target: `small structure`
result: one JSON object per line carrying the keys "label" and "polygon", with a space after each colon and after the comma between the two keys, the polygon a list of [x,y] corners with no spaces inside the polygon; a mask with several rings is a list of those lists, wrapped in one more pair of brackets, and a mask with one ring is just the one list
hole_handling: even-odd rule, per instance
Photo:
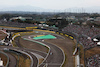
{"label": "small structure", "polygon": [[100,42],[97,42],[97,45],[100,46]]}
{"label": "small structure", "polygon": [[28,20],[32,20],[32,17],[24,17],[18,16],[20,17],[16,17],[10,18],[10,22],[12,20],[18,20],[19,19],[23,21]]}
{"label": "small structure", "polygon": [[76,55],[75,58],[75,67],[80,67],[80,60],[79,55]]}
{"label": "small structure", "polygon": [[3,67],[3,62],[0,57],[0,67]]}

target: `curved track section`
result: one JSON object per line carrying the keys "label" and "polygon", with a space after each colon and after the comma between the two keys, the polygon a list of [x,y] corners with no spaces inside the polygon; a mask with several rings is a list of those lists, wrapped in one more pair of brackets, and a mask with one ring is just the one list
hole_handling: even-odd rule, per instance
{"label": "curved track section", "polygon": [[[50,50],[44,62],[42,64],[41,63],[39,67],[47,66],[48,67],[61,67],[65,59],[65,56],[63,51],[58,47],[52,44],[45,42],[44,42],[37,40],[38,41],[39,42],[43,43],[50,47]],[[25,39],[33,40],[34,42],[35,40],[36,42],[36,40],[30,39],[27,37]]]}
{"label": "curved track section", "polygon": [[[29,56],[31,60],[31,66],[29,67],[37,67],[39,63],[38,64],[38,60],[37,57],[33,54],[31,52],[38,54],[44,57],[46,57],[47,54],[44,53],[39,51],[29,49],[25,48],[19,48],[11,47],[7,46],[9,47],[5,46],[1,46],[3,47],[0,47],[0,50],[4,50],[4,48],[15,50]],[[15,60],[11,58],[15,58],[9,54],[9,57],[12,61],[10,61],[13,65],[13,61],[15,61]],[[11,67],[13,67],[12,65]]]}
{"label": "curved track section", "polygon": [[[30,50],[32,49],[23,48],[22,45],[21,47],[19,42],[18,39],[17,40],[18,42],[15,43],[18,45],[18,48],[13,47],[9,47],[8,45],[8,47],[6,46],[0,47],[0,49],[2,49],[6,48],[18,51],[29,56],[31,60],[31,64],[30,67],[46,67],[44,66],[49,67],[62,67],[63,64],[65,60],[65,56],[63,50],[57,46],[53,44],[47,42],[43,42],[40,40],[34,40],[30,38],[26,37],[23,37],[29,40],[36,41],[40,43],[45,44],[45,46],[49,48],[49,52],[47,54],[43,52],[35,50]],[[8,55],[10,59],[9,67],[16,67],[16,58],[13,56],[9,54]],[[43,57],[45,57],[45,59],[39,66],[39,63],[37,57],[32,53],[35,53],[41,55]],[[58,37],[61,38],[63,37]]]}
{"label": "curved track section", "polygon": [[[7,54],[10,60],[9,63],[8,67],[16,67],[17,63],[17,62],[16,58],[12,55],[8,53]],[[13,63],[12,64],[12,62],[13,62]]]}

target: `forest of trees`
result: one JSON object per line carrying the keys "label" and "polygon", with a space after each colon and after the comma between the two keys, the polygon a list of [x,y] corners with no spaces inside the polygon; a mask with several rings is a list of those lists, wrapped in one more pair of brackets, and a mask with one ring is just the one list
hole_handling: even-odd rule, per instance
{"label": "forest of trees", "polygon": [[[21,16],[24,17],[31,17],[34,19],[32,20],[27,20],[23,21],[19,19],[17,19],[17,21],[23,23],[27,23],[34,24],[35,23],[40,24],[40,21],[35,19],[46,19],[45,23],[51,26],[55,25],[55,26],[60,28],[58,29],[60,29],[67,25],[68,23],[73,22],[78,22],[74,20],[70,21],[66,21],[66,19],[65,18],[69,16],[74,16],[78,18],[87,17],[93,18],[100,17],[100,14],[96,13],[88,14],[90,13],[78,13],[80,14],[76,13],[60,13],[52,14],[46,13],[48,14],[44,13],[46,14],[41,14],[35,13],[37,14],[33,13],[35,14],[17,14],[19,13],[15,14],[9,13],[3,13],[5,14],[0,14],[0,20],[5,19],[7,19],[8,22],[10,18],[15,17]],[[54,19],[54,20],[50,18],[54,18],[52,17],[58,18],[56,17],[60,17],[64,18],[60,20],[61,19]],[[79,23],[80,21],[80,23],[85,21],[83,20],[78,20]],[[97,25],[98,27],[98,24],[92,23],[92,25]],[[14,21],[16,20],[11,20]],[[90,23],[90,25],[91,25],[91,24]]]}

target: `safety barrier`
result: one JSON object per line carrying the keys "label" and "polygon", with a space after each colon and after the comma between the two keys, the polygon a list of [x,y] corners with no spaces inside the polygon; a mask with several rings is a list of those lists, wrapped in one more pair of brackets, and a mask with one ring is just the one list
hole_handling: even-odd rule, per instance
{"label": "safety barrier", "polygon": [[26,27],[26,30],[29,30],[39,28],[37,27]]}
{"label": "safety barrier", "polygon": [[59,31],[55,32],[60,35],[63,35],[71,39],[72,40],[74,40],[74,36],[73,36],[68,33],[63,32],[65,33],[61,32],[57,32]]}

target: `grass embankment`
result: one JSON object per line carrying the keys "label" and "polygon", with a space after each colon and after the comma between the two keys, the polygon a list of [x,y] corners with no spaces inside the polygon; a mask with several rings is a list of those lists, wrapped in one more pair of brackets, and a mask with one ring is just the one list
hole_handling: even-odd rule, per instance
{"label": "grass embankment", "polygon": [[26,60],[23,56],[19,56],[19,62],[18,67],[30,67],[31,61],[28,57]]}
{"label": "grass embankment", "polygon": [[18,47],[15,42],[17,42],[15,40],[12,42],[13,46],[14,47]]}
{"label": "grass embankment", "polygon": [[98,46],[96,47],[95,47],[85,51],[85,57],[88,58],[94,55],[99,54],[100,54],[100,47]]}
{"label": "grass embankment", "polygon": [[44,59],[42,58],[39,59],[39,64],[41,64],[42,63]]}

